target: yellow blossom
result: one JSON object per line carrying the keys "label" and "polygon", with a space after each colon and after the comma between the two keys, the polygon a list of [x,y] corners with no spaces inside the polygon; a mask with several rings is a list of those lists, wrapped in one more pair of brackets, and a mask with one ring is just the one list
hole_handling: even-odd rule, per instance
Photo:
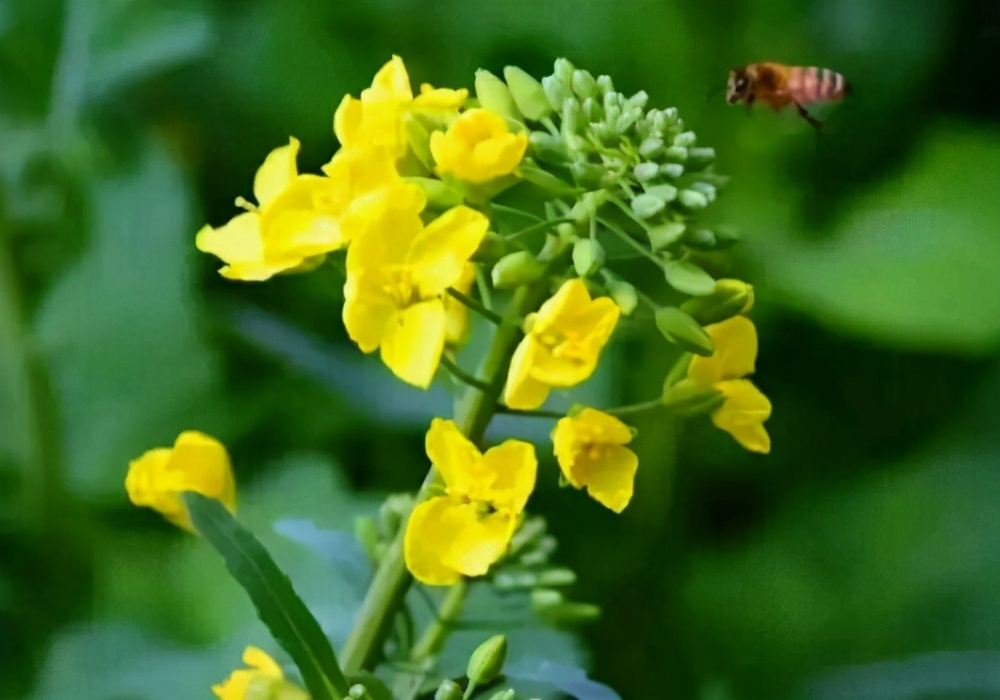
{"label": "yellow blossom", "polygon": [[213,254],[227,263],[219,272],[227,278],[248,281],[263,281],[280,272],[309,269],[327,253],[346,246],[353,236],[353,211],[370,198],[377,197],[400,200],[418,208],[424,205],[424,195],[418,186],[404,183],[396,170],[393,157],[384,149],[340,150],[324,168],[325,176],[297,173],[295,161],[300,142],[292,138],[290,145],[273,150],[257,173],[253,188],[260,207],[241,202],[248,210],[220,228],[205,227],[197,234],[196,245],[201,251]]}
{"label": "yellow blossom", "polygon": [[134,505],[154,508],[173,523],[188,530],[192,530],[190,518],[180,498],[182,492],[191,491],[219,500],[230,512],[235,512],[236,498],[235,485],[229,458],[224,446],[212,437],[196,431],[185,431],[179,435],[172,448],[153,448],[130,463],[125,485],[129,498]]}
{"label": "yellow blossom", "polygon": [[767,454],[770,450],[770,439],[763,424],[771,415],[771,401],[744,376],[753,373],[758,349],[757,333],[753,322],[742,316],[736,316],[719,323],[707,326],[705,330],[712,339],[716,349],[711,357],[694,356],[688,370],[688,377],[699,383],[711,386],[723,394],[725,402],[711,414],[712,422],[719,428],[727,432],[748,450]]}
{"label": "yellow blossom", "polygon": [[[446,343],[450,345],[460,345],[464,343],[469,329],[469,310],[466,305],[451,296],[444,297],[446,317]],[[466,263],[459,279],[453,286],[455,290],[466,295],[470,294],[476,277],[475,266],[471,263]]]}
{"label": "yellow blossom", "polygon": [[426,453],[444,481],[445,493],[417,505],[408,521],[404,543],[406,566],[417,580],[430,585],[451,585],[464,576],[481,576],[506,552],[536,480],[537,462],[533,445],[517,440],[509,440],[483,453],[461,433],[453,421],[434,419],[426,436]]}
{"label": "yellow blossom", "polygon": [[[285,686],[283,670],[268,654],[256,647],[250,646],[245,649],[242,659],[244,664],[250,668],[233,671],[229,678],[221,684],[212,686],[213,693],[222,700],[251,700],[272,697],[271,692],[276,684]],[[305,697],[304,692],[294,697]]]}
{"label": "yellow blossom", "polygon": [[437,369],[447,336],[447,314],[443,296],[448,288],[460,282],[464,267],[484,237],[489,223],[485,215],[463,206],[453,207],[424,227],[416,210],[388,206],[385,201],[375,201],[366,211],[364,230],[348,251],[343,318],[349,336],[366,354],[380,348],[383,362],[402,380],[423,389],[429,386]]}
{"label": "yellow blossom", "polygon": [[504,402],[510,408],[528,410],[542,406],[552,387],[568,388],[583,382],[591,376],[596,367],[600,352],[614,329],[620,313],[619,307],[610,298],[604,297],[592,300],[583,281],[572,279],[563,284],[556,294],[542,305],[538,312],[529,315],[525,322],[526,335],[514,352],[504,392]]}
{"label": "yellow blossom", "polygon": [[344,147],[385,148],[397,159],[406,152],[405,120],[410,114],[423,115],[439,118],[456,114],[469,95],[467,90],[436,89],[427,84],[422,85],[420,94],[414,99],[405,65],[400,57],[394,56],[376,74],[370,87],[362,91],[359,99],[348,95],[343,98],[334,115],[334,132]]}
{"label": "yellow blossom", "polygon": [[430,138],[430,150],[440,172],[454,175],[458,179],[474,183],[481,183],[512,173],[522,160],[529,139],[525,133],[514,134],[509,131],[503,117],[493,112],[479,108],[468,110],[452,123],[446,132],[435,131]]}
{"label": "yellow blossom", "polygon": [[590,496],[606,507],[619,513],[627,506],[633,494],[633,486],[639,458],[625,446],[634,438],[630,428],[614,416],[591,408],[585,408],[577,414],[560,419],[551,435],[557,460],[565,478],[575,488],[586,488]]}

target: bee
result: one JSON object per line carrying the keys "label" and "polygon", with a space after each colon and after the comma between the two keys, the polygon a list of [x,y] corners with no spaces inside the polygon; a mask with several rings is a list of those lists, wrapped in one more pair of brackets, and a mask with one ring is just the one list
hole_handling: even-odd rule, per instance
{"label": "bee", "polygon": [[770,105],[777,113],[792,103],[798,112],[808,123],[817,128],[822,124],[805,109],[807,105],[839,102],[852,90],[842,74],[824,68],[791,66],[773,62],[757,62],[729,71],[726,95],[727,103],[735,105],[742,101],[751,107],[757,100]]}

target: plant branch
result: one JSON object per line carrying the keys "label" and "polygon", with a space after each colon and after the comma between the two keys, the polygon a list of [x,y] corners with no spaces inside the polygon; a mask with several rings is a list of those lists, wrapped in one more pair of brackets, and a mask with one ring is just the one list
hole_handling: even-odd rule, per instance
{"label": "plant branch", "polygon": [[498,404],[495,411],[500,414],[522,417],[551,418],[562,418],[566,416],[565,412],[561,412],[549,410],[539,409],[523,410],[510,408],[502,404]]}
{"label": "plant branch", "polygon": [[465,371],[446,355],[442,355],[441,360],[441,365],[445,367],[455,378],[469,386],[477,389],[481,391],[485,391],[489,389],[489,384],[473,376]]}
{"label": "plant branch", "polygon": [[495,325],[501,324],[503,320],[501,316],[489,309],[479,302],[465,294],[453,288],[448,288],[447,293],[451,296],[470,309],[481,315]]}
{"label": "plant branch", "polygon": [[464,577],[450,587],[445,597],[437,611],[436,617],[425,631],[411,651],[410,656],[410,661],[420,661],[438,654],[443,647],[448,634],[452,631],[461,612],[469,587],[468,581]]}
{"label": "plant branch", "polygon": [[615,408],[605,409],[605,413],[618,416],[637,413],[663,407],[663,403],[659,398],[647,401],[637,403]]}

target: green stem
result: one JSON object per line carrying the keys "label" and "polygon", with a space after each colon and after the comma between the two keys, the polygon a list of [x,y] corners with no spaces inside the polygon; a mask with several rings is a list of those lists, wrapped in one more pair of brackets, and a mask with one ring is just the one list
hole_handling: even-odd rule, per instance
{"label": "green stem", "polygon": [[546,221],[545,220],[533,214],[515,208],[502,205],[496,203],[492,203],[490,208],[496,211],[520,216],[538,222]]}
{"label": "green stem", "polygon": [[[349,675],[373,666],[379,657],[397,611],[403,604],[406,593],[413,581],[406,567],[403,548],[406,526],[405,521],[383,556],[357,616],[355,624],[343,648],[341,655],[343,670]],[[494,335],[493,342],[478,372],[479,376],[488,377],[484,389],[472,388],[467,390],[456,406],[455,421],[462,433],[475,443],[480,443],[493,415],[504,385],[511,358],[522,333],[518,321],[526,314],[536,309],[549,291],[544,276],[538,283],[520,288],[515,292]],[[431,467],[416,497],[417,504],[427,499],[438,478],[436,471]]]}
{"label": "green stem", "polygon": [[614,223],[602,218],[600,218],[601,223],[644,257],[650,260],[662,269],[664,263],[655,254],[648,250],[626,232]]}
{"label": "green stem", "polygon": [[451,296],[470,309],[478,313],[491,322],[497,325],[501,324],[503,320],[501,316],[486,307],[479,302],[465,294],[453,288],[448,288],[447,293]]}
{"label": "green stem", "polygon": [[663,408],[663,403],[659,398],[647,401],[605,410],[604,412],[613,415],[624,415],[647,411],[657,408]]}
{"label": "green stem", "polygon": [[483,391],[488,390],[488,384],[466,372],[462,369],[452,360],[446,355],[442,355],[441,360],[441,365],[445,367],[455,378],[469,386]]}
{"label": "green stem", "polygon": [[454,628],[455,623],[461,612],[469,587],[468,580],[463,578],[450,587],[437,612],[436,618],[429,626],[411,651],[410,657],[411,661],[420,661],[438,654],[443,646],[448,635]]}
{"label": "green stem", "polygon": [[523,236],[540,231],[550,229],[561,223],[572,223],[576,220],[568,217],[562,217],[543,221],[524,228],[513,233],[504,235],[504,240],[514,240]]}
{"label": "green stem", "polygon": [[475,265],[475,269],[476,285],[480,296],[481,302],[486,309],[492,312],[493,308],[493,304],[489,281],[482,265]]}
{"label": "green stem", "polygon": [[502,404],[498,404],[496,408],[496,413],[501,414],[524,417],[553,418],[562,418],[566,416],[565,412],[561,412],[542,409],[532,409],[528,410],[512,409]]}

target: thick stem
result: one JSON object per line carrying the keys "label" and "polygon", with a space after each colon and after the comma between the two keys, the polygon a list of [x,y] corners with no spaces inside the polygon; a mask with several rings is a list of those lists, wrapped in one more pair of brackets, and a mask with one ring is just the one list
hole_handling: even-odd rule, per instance
{"label": "thick stem", "polygon": [[[406,526],[404,522],[380,563],[356,618],[355,625],[344,646],[341,655],[343,669],[347,675],[373,666],[391,629],[393,618],[403,602],[412,580],[405,564],[403,546]],[[543,278],[540,283],[518,289],[511,300],[495,333],[491,347],[478,373],[485,383],[484,388],[468,388],[456,406],[455,421],[462,433],[475,443],[480,443],[493,414],[504,385],[511,358],[522,334],[518,321],[540,304],[548,290]],[[431,467],[417,495],[417,503],[426,500],[438,477],[436,471]]]}
{"label": "thick stem", "polygon": [[439,653],[461,612],[468,590],[469,585],[467,580],[463,578],[451,586],[440,606],[436,618],[428,627],[411,651],[410,657],[411,661],[419,661]]}

